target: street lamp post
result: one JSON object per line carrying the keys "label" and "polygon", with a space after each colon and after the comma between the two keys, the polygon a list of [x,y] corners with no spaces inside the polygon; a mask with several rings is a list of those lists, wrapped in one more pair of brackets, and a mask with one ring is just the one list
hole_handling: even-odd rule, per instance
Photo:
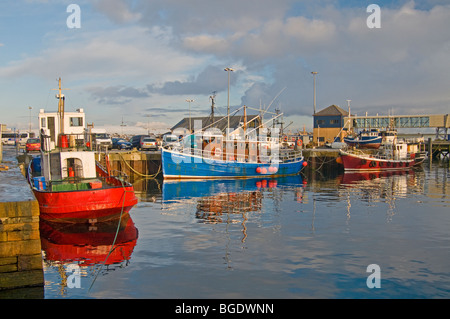
{"label": "street lamp post", "polygon": [[228,67],[223,70],[227,72],[228,72],[228,95],[227,112],[227,117],[228,121],[227,125],[227,136],[228,134],[228,130],[230,127],[230,121],[229,117],[230,111],[230,72],[234,71],[234,69]]}
{"label": "street lamp post", "polygon": [[316,111],[316,75],[319,73],[314,71],[310,73],[313,74],[313,91],[314,89],[313,97],[314,113],[315,115]]}
{"label": "street lamp post", "polygon": [[29,111],[29,133],[31,136],[31,113],[32,107],[30,106],[28,107]]}
{"label": "street lamp post", "polygon": [[194,101],[193,99],[186,99],[186,102],[190,103],[189,104],[189,134],[192,134],[191,121],[191,102],[195,102]]}

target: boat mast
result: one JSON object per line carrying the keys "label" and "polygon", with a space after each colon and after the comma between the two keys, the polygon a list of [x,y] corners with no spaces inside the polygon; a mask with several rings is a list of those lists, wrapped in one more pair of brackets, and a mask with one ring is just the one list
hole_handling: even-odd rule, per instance
{"label": "boat mast", "polygon": [[64,134],[64,105],[65,97],[62,93],[61,91],[63,90],[61,87],[61,78],[59,78],[58,83],[58,89],[52,89],[54,90],[58,90],[58,95],[57,93],[56,97],[59,101],[58,100],[58,105],[59,125],[59,130],[60,130],[59,134]]}
{"label": "boat mast", "polygon": [[246,132],[247,116],[246,110],[246,106],[244,104],[244,121],[243,125],[244,135],[245,137]]}
{"label": "boat mast", "polygon": [[211,126],[214,122],[214,113],[215,101],[216,91],[212,91],[213,95],[211,97],[210,95],[211,103],[211,109],[210,122]]}
{"label": "boat mast", "polygon": [[58,111],[60,119],[60,134],[64,134],[64,98],[62,95],[61,90],[61,78],[59,78],[59,85],[57,98],[59,99],[58,104]]}

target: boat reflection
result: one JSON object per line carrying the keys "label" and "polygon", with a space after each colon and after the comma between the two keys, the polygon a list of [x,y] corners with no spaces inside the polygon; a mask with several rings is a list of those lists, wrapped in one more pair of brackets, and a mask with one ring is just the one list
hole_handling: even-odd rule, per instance
{"label": "boat reflection", "polygon": [[371,172],[367,171],[363,172],[345,172],[341,177],[341,185],[361,184],[361,182],[367,181],[394,176],[405,176],[410,175],[414,176],[414,169],[409,170],[387,171],[377,171]]}
{"label": "boat reflection", "polygon": [[[240,193],[233,193],[235,192],[218,194],[213,196],[208,196],[198,199],[197,203],[196,218],[206,223],[220,223],[224,222],[223,217],[226,214],[241,214],[245,218],[245,213],[250,212],[260,212],[262,205],[262,199],[263,195],[261,191],[245,191]],[[228,222],[233,222],[233,220],[228,220]]]}
{"label": "boat reflection", "polygon": [[72,263],[76,263],[80,266],[90,266],[100,264],[108,265],[119,264],[129,261],[138,238],[138,231],[128,212],[120,218],[113,221],[92,224],[88,223],[59,223],[41,219],[40,226],[41,246],[44,254],[44,258],[47,265],[58,265]]}
{"label": "boat reflection", "polygon": [[235,194],[248,191],[260,191],[277,189],[279,190],[288,188],[295,189],[295,196],[294,200],[298,202],[303,202],[304,187],[307,182],[300,174],[294,176],[290,176],[266,179],[262,178],[242,179],[210,180],[184,180],[140,179],[134,181],[133,186],[136,194],[140,202],[156,202],[161,203],[167,208],[184,200],[214,195],[227,192]]}
{"label": "boat reflection", "polygon": [[423,177],[418,169],[412,169],[408,170],[389,171],[369,172],[345,172],[340,178],[340,197],[347,197],[347,217],[350,218],[350,210],[351,206],[350,199],[350,194],[352,198],[356,197],[359,201],[367,203],[367,206],[373,206],[373,203],[382,202],[387,203],[387,217],[390,221],[395,214],[396,208],[395,203],[397,199],[407,197],[409,193],[422,191],[423,185]]}
{"label": "boat reflection", "polygon": [[304,183],[306,183],[300,175],[296,175],[290,176],[269,179],[254,178],[248,179],[207,180],[168,181],[164,180],[162,186],[162,199],[163,203],[168,204],[185,199],[195,198],[199,198],[224,194],[231,194],[232,196],[236,196],[236,194],[245,194],[249,192],[262,192],[267,189],[276,189],[299,187],[303,187]]}
{"label": "boat reflection", "polygon": [[343,187],[357,188],[358,190],[365,191],[370,198],[394,198],[405,197],[409,188],[418,186],[417,180],[416,171],[412,169],[405,171],[390,171],[350,173],[344,173],[341,178],[340,183]]}
{"label": "boat reflection", "polygon": [[[195,213],[195,218],[199,223],[208,224],[223,224],[229,242],[233,231],[229,226],[233,224],[238,228],[233,227],[239,234],[239,241],[243,244],[247,239],[248,233],[247,224],[250,219],[253,223],[264,217],[264,197],[270,198],[267,203],[272,207],[272,202],[281,201],[281,197],[285,195],[292,196],[293,191],[295,195],[294,201],[302,203],[303,199],[304,187],[306,181],[299,175],[268,179],[255,178],[249,179],[205,180],[186,180],[180,181],[166,180],[162,181],[162,198],[161,202],[163,210],[172,211],[186,210],[186,205],[190,206]],[[224,258],[227,262],[227,267],[230,268],[230,245],[228,241]]]}
{"label": "boat reflection", "polygon": [[178,181],[164,181],[162,187],[162,198],[163,208],[168,209],[182,205],[189,199],[193,199],[196,206],[195,218],[200,222],[213,224],[218,223],[241,223],[244,231],[244,241],[246,237],[245,224],[247,217],[246,213],[253,212],[261,212],[263,204],[264,193],[266,192],[274,196],[275,190],[280,191],[284,188],[295,189],[295,201],[302,202],[305,182],[300,175],[291,176],[268,179],[255,178],[249,179]]}

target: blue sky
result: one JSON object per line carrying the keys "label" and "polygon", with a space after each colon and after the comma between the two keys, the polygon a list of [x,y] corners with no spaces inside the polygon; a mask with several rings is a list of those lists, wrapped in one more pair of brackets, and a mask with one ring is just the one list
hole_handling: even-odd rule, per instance
{"label": "blue sky", "polygon": [[[57,80],[60,76],[67,91],[66,110],[85,109],[88,121],[98,127],[106,126],[111,132],[120,132],[122,119],[127,124],[125,131],[132,133],[150,129],[158,133],[166,130],[188,115],[188,99],[195,99],[190,108],[193,116],[208,116],[210,109],[210,95],[216,91],[216,114],[226,114],[228,79],[224,67],[232,67],[236,70],[231,74],[231,110],[244,105],[256,108],[269,106],[273,113],[277,107],[284,112],[286,123],[292,131],[312,127],[313,95],[313,79],[310,71],[317,71],[317,111],[333,104],[346,108],[350,98],[352,114],[441,114],[450,112],[450,1],[438,0],[395,1],[281,0],[189,0],[78,0],[5,0],[0,3],[0,122],[11,128],[27,129],[29,124],[28,106],[32,107],[32,126],[36,130],[38,109],[55,110],[58,106],[52,90],[57,87]],[[372,3],[380,5],[381,29],[367,28],[367,6]],[[65,11],[72,2],[80,7],[81,28],[69,29],[65,21],[72,14]]]}

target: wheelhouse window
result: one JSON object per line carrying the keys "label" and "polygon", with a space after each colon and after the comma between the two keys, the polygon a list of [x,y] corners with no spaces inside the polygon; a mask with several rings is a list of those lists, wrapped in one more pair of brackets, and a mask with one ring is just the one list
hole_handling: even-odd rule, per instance
{"label": "wheelhouse window", "polygon": [[70,120],[70,126],[74,127],[78,127],[83,126],[83,118],[81,117],[71,117]]}

